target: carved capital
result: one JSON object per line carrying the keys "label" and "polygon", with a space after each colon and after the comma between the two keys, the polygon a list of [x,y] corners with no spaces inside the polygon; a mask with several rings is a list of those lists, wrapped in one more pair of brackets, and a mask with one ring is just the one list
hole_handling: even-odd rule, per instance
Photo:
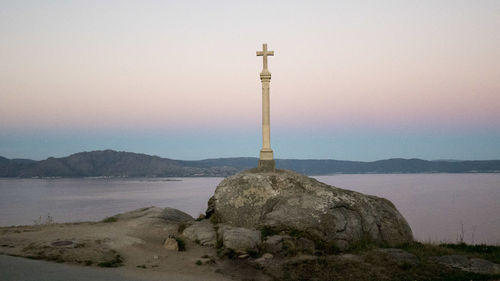
{"label": "carved capital", "polygon": [[271,73],[269,72],[261,72],[260,75],[260,79],[263,81],[270,81],[271,79]]}

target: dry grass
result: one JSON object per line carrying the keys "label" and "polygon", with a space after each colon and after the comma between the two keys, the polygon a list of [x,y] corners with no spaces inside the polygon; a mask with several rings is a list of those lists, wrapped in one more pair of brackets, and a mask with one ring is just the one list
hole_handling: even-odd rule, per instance
{"label": "dry grass", "polygon": [[457,254],[486,259],[498,263],[500,252],[500,246],[453,244],[444,244],[436,245],[415,242],[403,245],[400,248],[417,256],[419,261],[415,264],[405,263],[398,263],[380,251],[372,251],[369,247],[364,250],[356,249],[354,253],[362,257],[362,261],[345,260],[335,255],[321,256],[314,259],[295,260],[284,264],[282,269],[283,275],[277,280],[289,280],[293,281],[306,280],[366,281],[370,280],[399,281],[415,281],[419,280],[446,281],[462,280],[466,281],[473,280],[500,280],[500,274],[490,275],[467,272],[447,267],[436,263],[433,258],[437,256]]}

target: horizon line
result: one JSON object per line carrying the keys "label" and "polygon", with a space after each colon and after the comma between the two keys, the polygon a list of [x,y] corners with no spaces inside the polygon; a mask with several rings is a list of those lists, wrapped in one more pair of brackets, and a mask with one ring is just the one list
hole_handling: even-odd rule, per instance
{"label": "horizon line", "polygon": [[[29,158],[8,158],[0,155],[0,157],[9,160],[20,160],[43,161],[47,160],[51,158],[65,158],[74,155],[82,153],[103,152],[108,151],[120,153],[125,153],[140,154],[148,156],[157,157],[177,161],[185,161],[190,162],[211,160],[226,159],[249,158],[254,158],[258,160],[260,158],[256,156],[240,156],[222,157],[214,158],[192,159],[191,160],[179,159],[170,158],[153,154],[149,154],[141,152],[122,151],[118,150],[110,149],[104,149],[100,150],[83,151],[72,153],[68,155],[59,157],[51,156],[43,159],[37,160]],[[312,161],[335,161],[358,162],[367,162],[365,163],[374,162],[388,160],[418,160],[434,162],[455,162],[478,161],[500,161],[500,159],[483,159],[479,160],[461,159],[435,159],[431,160],[413,157],[411,158],[395,157],[386,158],[375,160],[348,160],[344,159],[322,158],[276,158],[273,160],[289,160]]]}

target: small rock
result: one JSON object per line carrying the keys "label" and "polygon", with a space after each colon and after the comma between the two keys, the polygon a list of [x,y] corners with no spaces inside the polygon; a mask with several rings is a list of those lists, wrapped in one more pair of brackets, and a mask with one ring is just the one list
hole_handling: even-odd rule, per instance
{"label": "small rock", "polygon": [[283,243],[283,236],[278,235],[275,235],[267,237],[263,244],[263,247],[265,251],[276,254],[282,251]]}
{"label": "small rock", "polygon": [[256,250],[258,246],[261,242],[261,235],[260,231],[245,228],[237,227],[232,227],[225,225],[221,225],[223,226],[219,226],[219,232],[222,239],[223,245],[225,248],[234,250],[236,253],[245,254],[249,250]]}
{"label": "small rock", "polygon": [[256,266],[258,268],[264,268],[267,263],[267,260],[269,260],[262,257],[258,258],[253,261],[254,266]]}
{"label": "small rock", "polygon": [[198,221],[194,222],[191,226],[188,227],[181,233],[189,239],[193,241],[199,242],[200,245],[206,246],[210,246],[212,247],[216,245],[216,233],[213,226],[211,222],[207,220]]}
{"label": "small rock", "polygon": [[158,255],[154,255],[153,258],[154,260],[158,260],[159,258],[159,256]]}
{"label": "small rock", "polygon": [[179,250],[179,246],[177,240],[174,238],[169,238],[165,240],[164,244],[164,248],[168,250],[174,251],[178,251]]}
{"label": "small rock", "polygon": [[257,268],[264,268],[274,256],[273,255],[269,253],[266,253],[261,256],[261,257],[254,260],[253,263]]}
{"label": "small rock", "polygon": [[262,255],[262,258],[267,259],[272,259],[274,256],[270,253],[266,253]]}

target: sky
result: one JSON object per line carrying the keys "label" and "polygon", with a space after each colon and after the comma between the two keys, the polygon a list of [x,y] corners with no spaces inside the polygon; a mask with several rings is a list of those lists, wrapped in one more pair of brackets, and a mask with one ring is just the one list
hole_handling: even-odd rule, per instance
{"label": "sky", "polygon": [[424,1],[215,1],[5,1],[0,1],[0,155],[9,158],[45,159],[50,156],[62,157],[76,152],[108,149],[136,152],[187,160],[224,157],[258,157],[261,146],[261,86],[259,78],[263,60],[255,54],[265,42],[276,54],[268,59],[271,73],[271,144],[276,158],[357,160],[368,161],[391,158],[452,159],[486,160],[500,158],[500,1],[476,0]]}

